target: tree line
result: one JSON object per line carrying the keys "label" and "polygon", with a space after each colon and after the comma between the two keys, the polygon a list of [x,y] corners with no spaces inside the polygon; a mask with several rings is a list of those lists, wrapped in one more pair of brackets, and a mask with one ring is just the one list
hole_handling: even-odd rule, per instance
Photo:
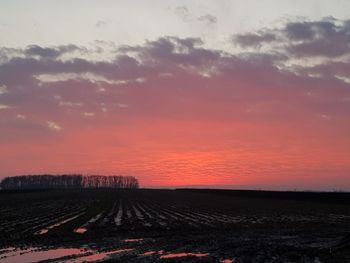
{"label": "tree line", "polygon": [[29,189],[65,189],[88,188],[121,188],[132,189],[139,188],[139,184],[137,179],[132,176],[112,176],[90,175],[71,174],[67,175],[51,175],[27,175],[19,176],[7,177],[2,180],[0,184],[1,189],[6,190]]}

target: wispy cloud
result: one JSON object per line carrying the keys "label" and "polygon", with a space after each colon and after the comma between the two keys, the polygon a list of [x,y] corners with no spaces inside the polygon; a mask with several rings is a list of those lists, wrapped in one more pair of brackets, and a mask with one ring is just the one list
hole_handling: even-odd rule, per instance
{"label": "wispy cloud", "polygon": [[208,25],[212,25],[216,24],[218,20],[216,16],[209,14],[205,14],[207,15],[203,15],[199,17],[198,16],[198,21],[204,22]]}
{"label": "wispy cloud", "polygon": [[56,123],[51,121],[47,121],[47,125],[50,130],[55,131],[61,131],[62,129],[62,127]]}
{"label": "wispy cloud", "polygon": [[1,85],[0,88],[0,95],[4,94],[8,92],[7,87],[5,85]]}

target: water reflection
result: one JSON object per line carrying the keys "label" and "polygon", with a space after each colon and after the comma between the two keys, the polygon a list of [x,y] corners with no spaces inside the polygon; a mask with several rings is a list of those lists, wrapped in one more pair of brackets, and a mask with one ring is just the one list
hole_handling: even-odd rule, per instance
{"label": "water reflection", "polygon": [[[26,263],[37,262],[45,260],[55,260],[60,259],[59,263],[60,262],[75,263],[90,262],[94,262],[112,257],[117,254],[133,251],[135,249],[133,248],[118,249],[109,251],[99,252],[95,250],[86,249],[70,248],[63,248],[49,249],[45,250],[38,248],[34,248],[18,249],[11,248],[0,250],[0,263]],[[69,257],[69,259],[66,258]]]}
{"label": "water reflection", "polygon": [[74,232],[79,234],[83,234],[88,230],[86,228],[82,227],[80,228],[74,229]]}
{"label": "water reflection", "polygon": [[83,214],[79,214],[74,216],[61,221],[54,224],[38,231],[34,234],[37,235],[42,235],[47,233],[52,229],[60,226],[71,221],[72,221],[77,218],[81,216]]}
{"label": "water reflection", "polygon": [[145,252],[139,255],[140,256],[148,256],[153,255],[157,253],[156,251],[149,251]]}
{"label": "water reflection", "polygon": [[[73,263],[94,262],[112,259],[122,253],[135,251],[135,248],[120,248],[106,251],[100,251],[88,247],[78,248],[46,248],[31,247],[22,249],[10,247],[6,248],[0,249],[0,263],[29,263],[43,261],[52,261],[64,263]],[[168,252],[166,253],[162,250],[151,250],[137,255],[141,257],[152,256],[160,257],[158,259],[168,259],[186,257],[205,257],[209,255],[209,253],[196,253],[186,252],[174,253]],[[136,242],[141,241],[144,239],[126,239],[122,242]],[[226,263],[232,263],[235,261],[233,260],[226,259],[219,262]]]}
{"label": "water reflection", "polygon": [[80,257],[76,259],[72,260],[70,260],[67,262],[74,263],[93,262],[102,260],[106,260],[112,258],[113,256],[114,255],[126,252],[129,252],[134,250],[133,248],[130,248],[126,249],[120,249],[106,252],[102,252],[93,254],[86,256]]}
{"label": "water reflection", "polygon": [[235,259],[224,259],[219,262],[221,263],[234,263],[235,261]]}
{"label": "water reflection", "polygon": [[184,252],[180,253],[174,253],[163,255],[159,258],[164,259],[166,259],[182,257],[186,257],[190,256],[197,257],[205,257],[209,255],[209,253],[187,253]]}
{"label": "water reflection", "polygon": [[4,248],[0,249],[0,255],[7,252],[12,251],[16,249],[15,247],[6,247],[8,248]]}
{"label": "water reflection", "polygon": [[0,256],[0,263],[23,263],[38,262],[38,261],[54,259],[59,258],[66,256],[78,256],[87,252],[85,250],[74,248],[59,248],[55,249],[41,250],[37,248],[29,248],[27,249],[18,249],[12,250],[1,255]]}
{"label": "water reflection", "polygon": [[141,256],[149,256],[154,255],[156,254],[161,255],[165,252],[162,250],[158,251],[148,251],[138,255]]}

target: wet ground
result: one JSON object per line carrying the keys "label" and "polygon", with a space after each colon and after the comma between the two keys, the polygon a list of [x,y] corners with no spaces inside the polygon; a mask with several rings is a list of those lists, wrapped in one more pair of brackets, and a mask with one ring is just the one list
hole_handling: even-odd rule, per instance
{"label": "wet ground", "polygon": [[0,193],[0,263],[9,262],[93,262],[97,261],[110,262],[301,262],[350,262],[350,250],[346,247],[336,250],[336,245],[350,230],[350,196],[344,193],[324,194],[255,192],[243,191],[215,191],[143,190],[53,190],[49,191],[9,192]]}

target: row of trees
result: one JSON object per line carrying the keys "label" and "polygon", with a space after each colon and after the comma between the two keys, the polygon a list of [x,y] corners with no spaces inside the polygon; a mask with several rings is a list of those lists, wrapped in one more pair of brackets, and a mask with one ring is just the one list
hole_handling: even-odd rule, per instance
{"label": "row of trees", "polygon": [[130,189],[138,188],[139,186],[138,180],[134,177],[130,176],[104,176],[94,175],[92,176],[84,176],[83,175],[81,184],[83,188],[132,188]]}
{"label": "row of trees", "polygon": [[71,175],[27,175],[21,176],[7,177],[2,180],[0,184],[1,189],[7,190],[24,189],[62,189],[85,188],[121,188],[134,189],[139,187],[138,181],[135,177],[129,176],[110,176],[90,175],[86,175],[75,174]]}

